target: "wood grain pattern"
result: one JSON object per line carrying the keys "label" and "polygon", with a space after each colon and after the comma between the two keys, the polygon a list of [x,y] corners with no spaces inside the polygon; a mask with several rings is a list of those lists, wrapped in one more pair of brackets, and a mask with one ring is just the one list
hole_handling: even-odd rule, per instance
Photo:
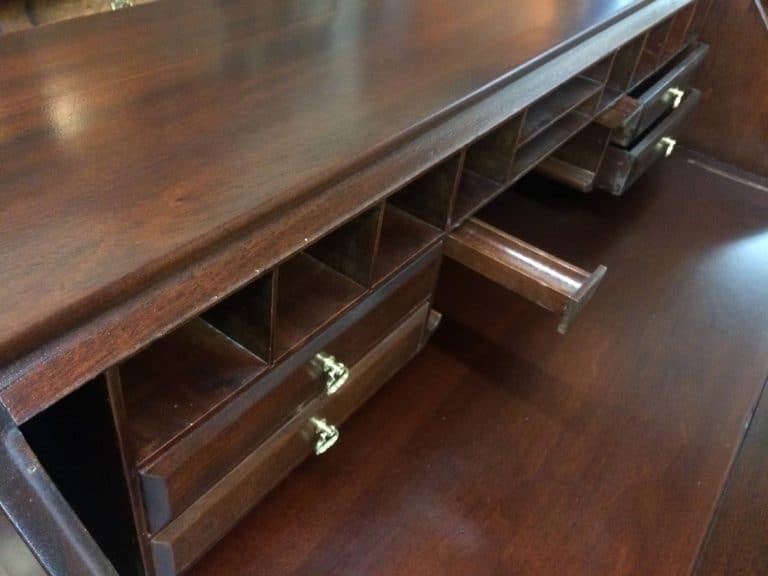
{"label": "wood grain pattern", "polygon": [[445,249],[446,256],[470,269],[548,310],[561,314],[562,319],[557,331],[564,333],[574,317],[594,294],[607,271],[605,266],[599,266],[592,274],[541,250],[478,219],[472,218],[447,238]]}
{"label": "wood grain pattern", "polygon": [[[4,63],[0,86],[8,106],[2,108],[2,153],[13,160],[0,171],[4,221],[0,267],[4,274],[0,328],[3,400],[22,421],[67,391],[244,284],[259,273],[365,209],[554,87],[557,69],[577,70],[605,57],[627,28],[651,25],[688,0],[633,1],[599,0],[577,8],[567,2],[556,10],[512,10],[502,0],[476,5],[461,20],[452,17],[463,5],[426,4],[414,17],[431,23],[433,34],[400,23],[401,10],[387,11],[380,4],[352,1],[335,6],[315,5],[296,13],[286,3],[196,0],[179,11],[174,0],[81,19],[3,38],[0,53]],[[140,33],[143,39],[126,55],[121,40]],[[551,65],[551,71],[534,78],[525,73]],[[527,36],[518,32],[536,28],[546,22],[541,34]],[[361,69],[372,71],[362,86],[357,80]],[[488,28],[480,43],[475,42],[478,27]],[[344,130],[334,119],[344,110]],[[392,43],[413,53],[391,52]],[[521,43],[519,49],[509,51],[509,40]],[[500,92],[516,82],[512,96]],[[26,200],[36,190],[34,208]],[[566,52],[579,43],[579,53]]]}
{"label": "wood grain pattern", "polygon": [[707,540],[701,551],[698,564],[694,572],[695,576],[755,575],[768,573],[768,551],[765,546],[768,539],[768,488],[766,481],[768,474],[768,398],[764,393],[751,420],[749,428],[715,515]]}
{"label": "wood grain pattern", "polygon": [[292,419],[266,442],[258,448],[178,518],[153,538],[152,543],[156,572],[160,576],[173,576],[185,570],[224,535],[250,508],[305,458],[310,454],[314,443],[314,434],[309,419],[313,417],[326,417],[331,424],[340,424],[374,392],[418,352],[430,305],[425,303],[401,320],[399,325],[350,369],[350,379],[334,396],[322,396],[307,405]]}
{"label": "wood grain pattern", "polygon": [[343,442],[325,458],[302,465],[190,573],[195,576],[227,574],[311,575],[362,574],[382,576],[595,574],[676,576],[689,573],[731,461],[768,370],[768,267],[765,222],[768,217],[768,196],[689,165],[681,156],[648,173],[621,201],[609,196],[536,190],[492,204],[495,222],[544,248],[591,267],[603,261],[611,270],[586,313],[565,337],[553,337],[554,319],[534,306],[458,267],[443,270],[437,308],[447,312],[431,346],[346,424]]}
{"label": "wood grain pattern", "polygon": [[768,66],[756,64],[757,60],[768,51],[768,37],[753,0],[715,0],[704,23],[701,39],[712,46],[708,61],[696,77],[695,84],[703,92],[702,105],[694,115],[683,134],[683,141],[688,145],[720,160],[762,176],[768,176],[768,107],[765,102],[768,91]]}

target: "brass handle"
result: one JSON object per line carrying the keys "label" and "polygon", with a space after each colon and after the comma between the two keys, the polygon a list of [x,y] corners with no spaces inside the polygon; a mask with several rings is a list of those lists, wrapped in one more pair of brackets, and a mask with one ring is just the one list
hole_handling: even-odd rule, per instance
{"label": "brass handle", "polygon": [[661,145],[666,148],[665,151],[665,157],[669,157],[672,153],[677,143],[675,139],[668,137],[663,137],[660,141]]}
{"label": "brass handle", "polygon": [[315,455],[322,455],[334,445],[340,437],[340,433],[336,427],[330,424],[324,419],[313,417],[309,421],[314,425],[317,436],[315,444]]}
{"label": "brass handle", "polygon": [[133,0],[111,0],[110,5],[113,11],[121,9],[133,7],[134,5]]}
{"label": "brass handle", "polygon": [[316,354],[313,361],[317,368],[326,375],[326,393],[329,395],[336,393],[347,381],[349,377],[349,371],[346,365],[338,361],[334,356],[320,352]]}
{"label": "brass handle", "polygon": [[673,109],[677,109],[682,102],[685,95],[685,91],[675,87],[672,87],[667,90],[667,92],[670,96],[674,98],[673,103]]}

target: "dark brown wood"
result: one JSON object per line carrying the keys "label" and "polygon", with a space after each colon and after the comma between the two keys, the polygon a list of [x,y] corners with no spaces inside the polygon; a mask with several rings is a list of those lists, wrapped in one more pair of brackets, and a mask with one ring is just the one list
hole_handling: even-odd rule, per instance
{"label": "dark brown wood", "polygon": [[614,146],[609,147],[595,179],[595,186],[616,195],[621,195],[655,162],[669,154],[668,145],[664,143],[663,138],[673,138],[681,128],[684,121],[696,106],[700,98],[700,92],[694,89],[689,92],[680,107],[675,110],[660,122],[637,143],[630,150],[624,150]]}
{"label": "dark brown wood", "polygon": [[[14,559],[24,563],[25,567],[35,571],[41,564],[47,574],[92,574],[96,576],[117,576],[117,572],[88,532],[49,476],[6,410],[0,408],[0,494],[4,495],[0,501],[0,520],[9,520],[23,540],[13,537],[13,533],[7,534],[10,538],[3,538],[2,543],[9,546],[8,560]],[[29,551],[35,556],[37,563],[28,561]],[[15,550],[19,545],[27,546],[29,550]]]}
{"label": "dark brown wood", "polygon": [[548,310],[563,315],[557,330],[564,334],[575,316],[593,296],[605,274],[606,268],[601,265],[591,274],[573,265],[545,252],[478,219],[471,219],[448,237],[445,248],[446,256],[470,269]]}
{"label": "dark brown wood", "polygon": [[231,574],[360,574],[424,576],[497,574],[590,576],[606,574],[673,576],[688,574],[768,367],[768,318],[767,194],[698,168],[679,155],[653,169],[621,200],[605,195],[582,195],[556,189],[521,188],[519,197],[502,196],[482,216],[545,249],[591,268],[603,261],[611,270],[586,313],[564,338],[553,338],[554,319],[534,305],[454,264],[443,267],[437,307],[446,314],[432,344],[346,424],[339,444],[321,459],[309,459],[256,508],[190,574],[196,576]]}
{"label": "dark brown wood", "polygon": [[382,218],[381,207],[376,207],[364,213],[323,238],[307,249],[307,253],[360,284],[367,287],[373,283],[373,266],[377,251]]}
{"label": "dark brown wood", "polygon": [[[189,383],[172,371],[173,364],[155,356],[155,365],[163,368],[162,375],[172,385],[157,386],[147,394],[131,400],[135,408],[130,416],[144,408],[147,415],[136,418],[141,426],[131,423],[137,434],[146,434],[148,430],[155,430],[157,435],[173,426],[175,443],[153,457],[142,460],[140,472],[146,504],[149,530],[156,532],[203,494],[295,414],[301,407],[325,392],[325,382],[314,361],[317,351],[329,354],[348,366],[353,365],[419,304],[431,296],[436,276],[438,260],[433,252],[402,273],[392,285],[375,292],[345,317],[303,348],[302,353],[273,368],[268,374],[241,387],[237,395],[231,394],[224,398],[204,382],[205,370],[197,383],[196,390],[188,391]],[[185,413],[192,397],[198,417],[163,419],[160,410]]]}
{"label": "dark brown wood", "polygon": [[670,17],[655,26],[649,31],[641,53],[639,59],[632,82],[633,86],[639,84],[658,69],[663,64],[664,58],[669,56],[665,51],[668,36],[672,28],[674,17]]}
{"label": "dark brown wood", "polygon": [[518,144],[522,145],[531,140],[571,111],[576,109],[602,90],[602,83],[583,76],[576,76],[568,81],[551,93],[530,106],[526,113]]}
{"label": "dark brown wood", "polygon": [[253,355],[198,318],[159,340],[120,367],[121,379],[126,412],[127,438],[131,445],[135,465],[146,463],[195,425],[207,417],[210,412],[240,390],[265,370],[266,365]]}
{"label": "dark brown wood", "polygon": [[512,168],[522,127],[525,122],[525,111],[506,121],[490,133],[485,135],[467,149],[465,164],[466,169],[502,184],[507,183],[512,175]]}
{"label": "dark brown wood", "polygon": [[[608,56],[632,29],[647,28],[689,2],[685,0],[592,0],[586,7],[564,2],[553,11],[515,10],[500,0],[476,6],[459,21],[451,16],[464,6],[429,1],[422,14],[432,30],[402,25],[401,17],[377,4],[314,5],[298,14],[279,2],[256,3],[170,0],[123,11],[83,18],[4,37],[0,44],[3,141],[0,187],[4,192],[3,258],[0,327],[0,398],[22,422],[101,371],[125,358],[369,208],[553,89],[562,79]],[[371,74],[360,79],[360,62],[371,63]],[[412,52],[393,55],[393,44]],[[336,120],[343,109],[343,126]]]}
{"label": "dark brown wood", "polygon": [[207,322],[268,363],[273,357],[274,337],[277,303],[277,272],[271,271],[254,280],[245,287],[203,314],[202,318]]}
{"label": "dark brown wood", "polygon": [[267,442],[248,457],[178,518],[153,538],[152,544],[157,575],[162,576],[176,575],[186,569],[209,548],[225,535],[226,531],[311,452],[314,441],[314,434],[309,419],[313,417],[325,417],[332,423],[340,423],[344,420],[418,351],[429,308],[429,304],[424,304],[403,321],[398,327],[356,364],[352,366],[349,381],[334,396],[322,396],[308,405]]}
{"label": "dark brown wood", "polygon": [[551,154],[592,121],[592,116],[576,111],[572,111],[553,124],[547,129],[518,149],[512,169],[513,179],[520,178],[535,167],[539,163]]}
{"label": "dark brown wood", "polygon": [[136,443],[132,437],[127,413],[125,397],[120,371],[116,366],[106,372],[104,376],[107,396],[109,401],[117,444],[131,508],[133,525],[141,559],[142,569],[147,576],[154,576],[154,571],[148,537],[149,533],[145,508],[137,466]]}
{"label": "dark brown wood", "polygon": [[765,104],[768,91],[768,67],[757,62],[768,49],[766,31],[753,0],[719,0],[712,2],[700,0],[699,4],[713,4],[705,23],[701,21],[697,26],[705,25],[700,38],[712,47],[707,64],[700,69],[694,84],[703,92],[702,103],[682,133],[682,140],[688,145],[720,160],[761,176],[768,176],[768,108]]}
{"label": "dark brown wood", "polygon": [[425,251],[440,238],[440,230],[432,226],[388,202],[385,206],[378,251],[374,267],[374,276],[377,281],[382,281],[398,270],[402,266]]}
{"label": "dark brown wood", "polygon": [[390,197],[388,201],[395,206],[440,229],[445,229],[449,221],[457,188],[464,164],[465,152],[460,153],[438,165],[394,195]]}
{"label": "dark brown wood", "polygon": [[464,221],[503,191],[504,186],[493,180],[485,177],[466,168],[462,175],[459,187],[457,191],[451,223],[453,228],[460,226]]}
{"label": "dark brown wood", "polygon": [[646,42],[648,38],[648,33],[642,33],[637,36],[619,48],[615,58],[607,86],[620,92],[624,92],[630,88],[637,69],[638,64]]}
{"label": "dark brown wood", "polygon": [[365,292],[362,286],[305,253],[301,253],[279,267],[277,308],[275,320],[275,357],[279,358],[302,344],[325,325],[352,305]]}
{"label": "dark brown wood", "polygon": [[536,167],[536,171],[562,183],[569,185],[583,192],[590,192],[593,188],[596,175],[599,171],[603,161],[612,136],[612,131],[596,122],[592,122],[553,154]]}
{"label": "dark brown wood", "polygon": [[618,120],[617,129],[611,140],[621,147],[629,147],[656,122],[663,116],[674,109],[676,96],[670,92],[670,88],[689,92],[694,74],[707,56],[710,48],[704,44],[697,44],[691,46],[663,70],[663,75],[648,86],[641,86],[632,92],[636,105],[623,105],[620,110],[606,112],[603,116],[612,121],[615,116]]}
{"label": "dark brown wood", "polygon": [[699,555],[695,576],[755,575],[768,573],[768,551],[765,546],[768,541],[768,487],[765,482],[768,477],[768,460],[766,456],[768,449],[768,397],[763,390],[763,395],[750,421],[748,430],[722,496],[707,539]]}

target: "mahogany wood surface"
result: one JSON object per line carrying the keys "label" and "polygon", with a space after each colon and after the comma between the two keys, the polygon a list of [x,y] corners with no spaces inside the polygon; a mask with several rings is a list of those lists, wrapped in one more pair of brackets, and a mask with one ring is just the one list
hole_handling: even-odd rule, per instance
{"label": "mahogany wood surface", "polygon": [[768,49],[768,34],[753,0],[714,0],[700,37],[712,47],[707,62],[701,69],[693,83],[703,92],[702,104],[683,133],[683,141],[688,145],[722,161],[764,177],[768,177],[768,68],[763,59]]}
{"label": "mahogany wood surface", "polygon": [[476,574],[677,575],[689,573],[732,460],[768,369],[768,268],[765,223],[768,218],[768,196],[687,163],[681,155],[653,170],[622,198],[533,189],[523,195],[504,196],[482,213],[485,219],[587,268],[605,262],[611,271],[580,321],[563,337],[554,336],[555,319],[459,266],[444,267],[437,307],[446,313],[440,329],[422,354],[348,422],[339,443],[325,458],[308,461],[279,487],[191,572],[194,576],[232,574],[467,576]]}
{"label": "mahogany wood surface", "polygon": [[186,569],[223,536],[238,519],[311,452],[314,441],[310,417],[326,418],[331,424],[339,425],[398,370],[416,354],[420,347],[430,304],[424,303],[400,320],[398,326],[354,365],[350,367],[350,377],[347,383],[333,396],[320,396],[309,404],[266,442],[259,447],[201,498],[153,538],[152,544],[157,576],[172,576]]}
{"label": "mahogany wood surface", "polygon": [[752,419],[750,426],[721,500],[706,542],[700,554],[695,576],[727,576],[768,574],[768,472],[768,398],[764,392]]}
{"label": "mahogany wood surface", "polygon": [[[0,106],[2,220],[0,346],[2,399],[22,421],[112,361],[120,359],[300,248],[302,232],[307,243],[369,206],[410,173],[396,171],[406,161],[421,166],[431,152],[412,139],[423,134],[437,139],[439,119],[455,118],[499,89],[641,7],[648,23],[685,4],[685,0],[593,0],[585,5],[510,6],[509,2],[424,1],[411,11],[409,2],[345,2],[295,7],[289,2],[169,0],[114,14],[100,14],[1,38]],[[446,154],[465,144],[469,131],[439,143]],[[350,187],[364,167],[372,189],[364,193]],[[415,149],[392,150],[408,139]],[[487,117],[474,117],[478,130]],[[239,255],[252,257],[244,267]]]}

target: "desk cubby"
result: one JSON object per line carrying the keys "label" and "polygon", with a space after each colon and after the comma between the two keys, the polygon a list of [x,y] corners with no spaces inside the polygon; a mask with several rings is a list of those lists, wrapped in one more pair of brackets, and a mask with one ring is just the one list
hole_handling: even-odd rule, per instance
{"label": "desk cubby", "polygon": [[142,465],[203,419],[207,414],[225,401],[266,370],[266,363],[198,317],[157,341],[122,365],[120,371],[129,433],[137,466]]}
{"label": "desk cubby", "polygon": [[602,90],[602,83],[585,75],[579,75],[567,81],[528,108],[517,145],[522,146],[529,142],[571,112],[590,102],[590,100]]}

